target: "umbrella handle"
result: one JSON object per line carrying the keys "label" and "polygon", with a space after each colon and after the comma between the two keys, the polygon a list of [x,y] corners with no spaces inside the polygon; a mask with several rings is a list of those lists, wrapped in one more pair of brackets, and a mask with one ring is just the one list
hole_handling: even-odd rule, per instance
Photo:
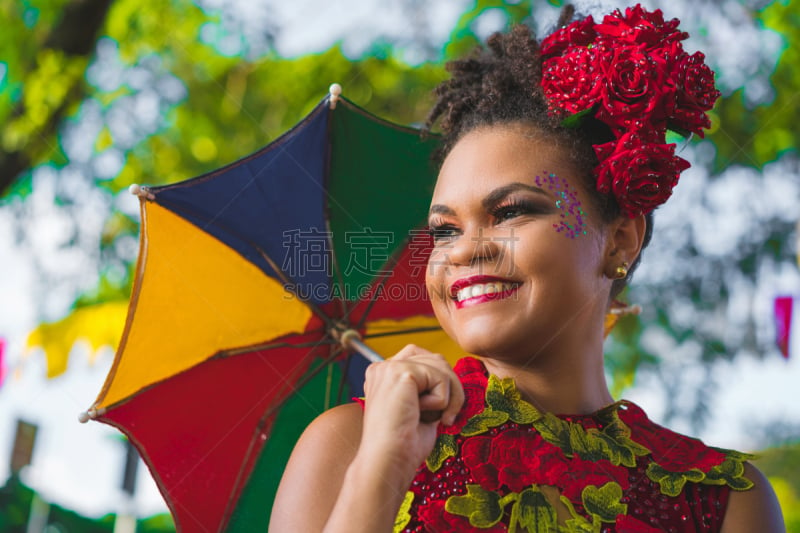
{"label": "umbrella handle", "polygon": [[[379,354],[363,343],[358,332],[352,329],[348,329],[341,333],[339,337],[340,342],[344,348],[354,350],[371,362],[380,362],[385,360]],[[442,411],[425,410],[420,412],[420,420],[424,423],[434,423],[441,419]]]}
{"label": "umbrella handle", "polygon": [[383,357],[373,350],[362,341],[358,331],[351,329],[347,329],[339,335],[339,341],[345,349],[350,349],[355,351],[362,355],[369,361],[373,363],[377,362],[381,362],[385,360]]}

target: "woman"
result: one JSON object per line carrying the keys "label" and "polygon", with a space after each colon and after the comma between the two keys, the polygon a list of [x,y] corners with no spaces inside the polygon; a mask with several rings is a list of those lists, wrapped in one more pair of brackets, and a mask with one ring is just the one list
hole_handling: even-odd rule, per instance
{"label": "woman", "polygon": [[434,310],[444,330],[467,352],[481,357],[462,359],[453,371],[441,356],[412,345],[367,371],[364,403],[341,406],[322,414],[303,434],[289,462],[272,511],[272,532],[504,531],[722,531],[726,533],[784,531],[779,508],[767,480],[738,452],[714,449],[653,424],[636,405],[612,400],[603,373],[604,317],[636,264],[652,230],[652,209],[664,202],[687,165],[664,140],[667,128],[699,135],[709,124],[706,114],[718,96],[701,54],[685,54],[677,24],[638,6],[595,23],[591,17],[566,25],[574,13],[566,8],[558,30],[539,44],[524,26],[489,39],[489,50],[449,65],[453,78],[441,86],[429,123],[439,120],[445,134],[442,165],[433,196],[429,221],[434,242],[426,282]]}

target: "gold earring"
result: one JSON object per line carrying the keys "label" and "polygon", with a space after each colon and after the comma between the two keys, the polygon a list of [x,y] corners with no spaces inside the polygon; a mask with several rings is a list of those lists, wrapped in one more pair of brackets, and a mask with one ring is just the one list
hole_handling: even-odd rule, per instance
{"label": "gold earring", "polygon": [[622,265],[618,266],[615,271],[615,279],[622,279],[626,277],[627,277],[629,264],[627,262],[623,262]]}

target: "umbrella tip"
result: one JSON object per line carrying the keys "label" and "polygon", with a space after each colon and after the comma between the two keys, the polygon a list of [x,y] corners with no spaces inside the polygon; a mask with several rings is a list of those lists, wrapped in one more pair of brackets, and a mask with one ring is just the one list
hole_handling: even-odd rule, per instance
{"label": "umbrella tip", "polygon": [[78,418],[79,422],[83,424],[88,422],[89,420],[93,420],[102,415],[106,412],[106,408],[100,408],[92,407],[86,411],[79,413]]}
{"label": "umbrella tip", "polygon": [[141,186],[137,184],[131,184],[128,189],[130,194],[144,199],[151,200],[155,200],[155,195],[150,192],[149,188],[145,186]]}
{"label": "umbrella tip", "polygon": [[337,103],[342,92],[342,87],[339,83],[334,83],[330,85],[329,90],[330,97],[329,102],[330,109],[335,109]]}

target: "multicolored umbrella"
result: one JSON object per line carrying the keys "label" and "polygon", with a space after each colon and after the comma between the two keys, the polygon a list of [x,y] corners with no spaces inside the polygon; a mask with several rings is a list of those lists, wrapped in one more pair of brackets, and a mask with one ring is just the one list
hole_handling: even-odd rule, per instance
{"label": "multicolored umbrella", "polygon": [[424,290],[424,277],[430,240],[423,228],[435,174],[429,157],[438,140],[420,138],[419,131],[382,121],[332,93],[294,128],[262,150],[224,168],[175,185],[135,190],[141,198],[140,254],[126,325],[111,371],[93,407],[83,415],[117,427],[130,438],[143,457],[172,512],[179,531],[251,531],[253,524],[267,524],[273,496],[292,446],[308,422],[326,408],[360,393],[365,361],[351,357],[352,348],[370,354],[364,343],[380,354],[392,355],[410,341],[456,359],[461,352],[439,328]]}

